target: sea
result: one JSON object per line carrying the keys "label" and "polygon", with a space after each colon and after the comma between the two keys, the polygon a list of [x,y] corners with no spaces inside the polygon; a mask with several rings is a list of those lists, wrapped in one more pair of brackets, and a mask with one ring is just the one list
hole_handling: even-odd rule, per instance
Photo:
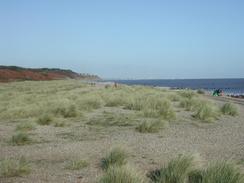
{"label": "sea", "polygon": [[111,80],[109,81],[130,85],[141,85],[159,87],[168,87],[174,89],[191,89],[195,90],[198,89],[202,89],[211,92],[217,89],[222,89],[225,94],[234,95],[244,95],[244,78],[238,78],[236,79],[150,79],[142,80],[144,79],[136,80]]}

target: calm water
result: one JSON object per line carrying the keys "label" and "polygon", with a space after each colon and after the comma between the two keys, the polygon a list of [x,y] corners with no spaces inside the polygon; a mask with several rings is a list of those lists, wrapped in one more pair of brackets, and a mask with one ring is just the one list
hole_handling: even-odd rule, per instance
{"label": "calm water", "polygon": [[159,86],[166,87],[179,88],[202,89],[209,90],[207,91],[212,91],[215,89],[221,89],[225,92],[223,93],[232,94],[244,94],[244,78],[240,79],[171,79],[143,80],[113,80],[116,82],[131,85],[138,85]]}

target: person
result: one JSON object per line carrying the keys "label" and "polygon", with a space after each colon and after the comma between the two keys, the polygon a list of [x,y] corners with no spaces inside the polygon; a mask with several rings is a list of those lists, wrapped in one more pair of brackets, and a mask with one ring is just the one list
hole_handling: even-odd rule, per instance
{"label": "person", "polygon": [[213,96],[223,96],[223,90],[219,89],[215,90],[214,89]]}

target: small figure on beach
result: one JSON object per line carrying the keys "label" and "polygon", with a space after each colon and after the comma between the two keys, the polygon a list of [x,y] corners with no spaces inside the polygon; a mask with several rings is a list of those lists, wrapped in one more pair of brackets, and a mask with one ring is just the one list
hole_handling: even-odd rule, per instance
{"label": "small figure on beach", "polygon": [[215,90],[214,89],[213,96],[223,96],[223,90],[219,89]]}
{"label": "small figure on beach", "polygon": [[114,88],[118,88],[118,83],[114,82]]}

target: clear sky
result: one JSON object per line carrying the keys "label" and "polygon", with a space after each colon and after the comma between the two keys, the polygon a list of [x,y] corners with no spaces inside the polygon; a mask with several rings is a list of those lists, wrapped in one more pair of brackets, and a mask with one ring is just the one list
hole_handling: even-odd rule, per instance
{"label": "clear sky", "polygon": [[97,74],[104,78],[213,78],[244,77],[244,0],[119,0],[10,0],[0,0],[0,65],[15,65],[27,67],[50,67],[70,69],[79,72]]}

